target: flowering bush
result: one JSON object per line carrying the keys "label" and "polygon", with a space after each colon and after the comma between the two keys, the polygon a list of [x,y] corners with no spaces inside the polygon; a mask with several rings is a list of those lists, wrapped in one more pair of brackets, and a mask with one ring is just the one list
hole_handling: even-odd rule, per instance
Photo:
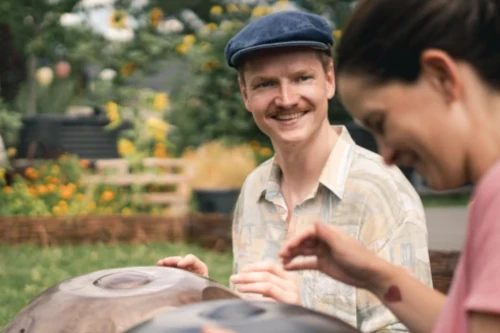
{"label": "flowering bush", "polygon": [[142,192],[146,189],[136,187],[128,188],[102,184],[94,188],[86,185],[83,176],[90,173],[89,160],[79,160],[76,156],[62,155],[59,159],[41,163],[34,167],[27,167],[22,174],[16,174],[8,173],[5,168],[0,170],[0,216],[60,216],[122,214],[126,215],[140,212],[160,214],[164,212],[160,205],[145,205],[134,200],[134,195]]}

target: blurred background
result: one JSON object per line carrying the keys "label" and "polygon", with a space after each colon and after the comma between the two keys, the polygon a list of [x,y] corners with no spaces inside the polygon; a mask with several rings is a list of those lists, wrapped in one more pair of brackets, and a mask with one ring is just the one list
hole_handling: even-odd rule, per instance
{"label": "blurred background", "polygon": [[[330,22],[333,36],[340,41],[345,22],[357,2],[348,0],[183,0],[0,0],[0,224],[0,283],[5,287],[0,308],[0,328],[4,325],[35,295],[60,280],[95,269],[132,265],[152,265],[162,256],[192,252],[200,255],[212,268],[214,278],[225,284],[231,270],[230,227],[232,209],[243,181],[250,171],[274,154],[269,141],[258,129],[242,104],[235,71],[225,64],[223,50],[228,40],[250,20],[281,10],[304,10],[320,14]],[[429,218],[431,247],[437,251],[459,253],[471,187],[467,186],[447,193],[436,193],[427,188],[424,181],[411,168],[402,170],[421,195]],[[369,133],[355,125],[338,100],[330,100],[329,117],[332,123],[347,125],[356,143],[375,152],[376,144]],[[449,269],[442,271],[445,277],[452,273]]]}

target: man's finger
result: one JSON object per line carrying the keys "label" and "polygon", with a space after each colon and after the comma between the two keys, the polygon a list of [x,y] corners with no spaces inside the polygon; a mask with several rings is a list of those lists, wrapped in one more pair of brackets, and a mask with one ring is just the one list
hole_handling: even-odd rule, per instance
{"label": "man's finger", "polygon": [[278,265],[274,263],[268,262],[259,262],[257,263],[251,264],[245,267],[241,270],[241,273],[254,272],[268,272],[279,277],[283,279],[289,279],[289,277],[287,273]]}
{"label": "man's finger", "polygon": [[287,283],[287,281],[271,273],[267,272],[241,272],[237,274],[230,277],[231,283],[238,285],[239,284],[246,284],[253,283],[266,282],[281,286]]}
{"label": "man's finger", "polygon": [[159,260],[157,263],[158,266],[177,266],[178,262],[183,258],[180,256],[174,256],[172,257],[167,257]]}
{"label": "man's finger", "polygon": [[265,282],[261,282],[259,283],[253,283],[240,285],[236,287],[236,291],[243,293],[256,293],[273,299],[280,302],[286,302],[286,291],[273,284]]}
{"label": "man's finger", "polygon": [[181,267],[185,268],[188,267],[195,265],[195,263],[200,262],[200,260],[195,256],[191,254],[190,254],[188,255],[187,255],[178,262],[178,266]]}

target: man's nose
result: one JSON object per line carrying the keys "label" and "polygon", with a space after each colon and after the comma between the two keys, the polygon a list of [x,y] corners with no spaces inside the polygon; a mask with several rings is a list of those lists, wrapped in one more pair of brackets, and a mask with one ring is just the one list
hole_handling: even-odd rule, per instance
{"label": "man's nose", "polygon": [[295,107],[298,103],[299,101],[299,97],[297,93],[292,85],[288,83],[284,83],[280,85],[279,95],[277,97],[275,101],[277,106],[281,107],[286,109]]}

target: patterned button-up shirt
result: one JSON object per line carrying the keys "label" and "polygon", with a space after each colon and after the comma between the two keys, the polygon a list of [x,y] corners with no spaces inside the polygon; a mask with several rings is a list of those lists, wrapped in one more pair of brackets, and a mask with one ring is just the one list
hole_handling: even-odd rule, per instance
{"label": "patterned button-up shirt", "polygon": [[[432,286],[427,241],[427,232],[424,212],[419,196],[398,168],[385,166],[380,156],[356,145],[345,127],[335,127],[340,134],[323,169],[317,186],[305,200],[294,208],[290,221],[286,223],[288,210],[280,189],[281,170],[273,159],[262,164],[248,176],[243,186],[234,212],[233,235],[234,273],[249,264],[261,261],[280,263],[278,254],[287,239],[300,233],[318,220],[324,223],[338,226],[381,257],[392,263],[406,268],[427,285]],[[296,273],[300,284],[300,296],[304,306],[333,315],[366,332],[398,332],[407,330],[395,317],[374,295],[365,290],[355,288],[336,281],[317,271],[301,271]]]}

